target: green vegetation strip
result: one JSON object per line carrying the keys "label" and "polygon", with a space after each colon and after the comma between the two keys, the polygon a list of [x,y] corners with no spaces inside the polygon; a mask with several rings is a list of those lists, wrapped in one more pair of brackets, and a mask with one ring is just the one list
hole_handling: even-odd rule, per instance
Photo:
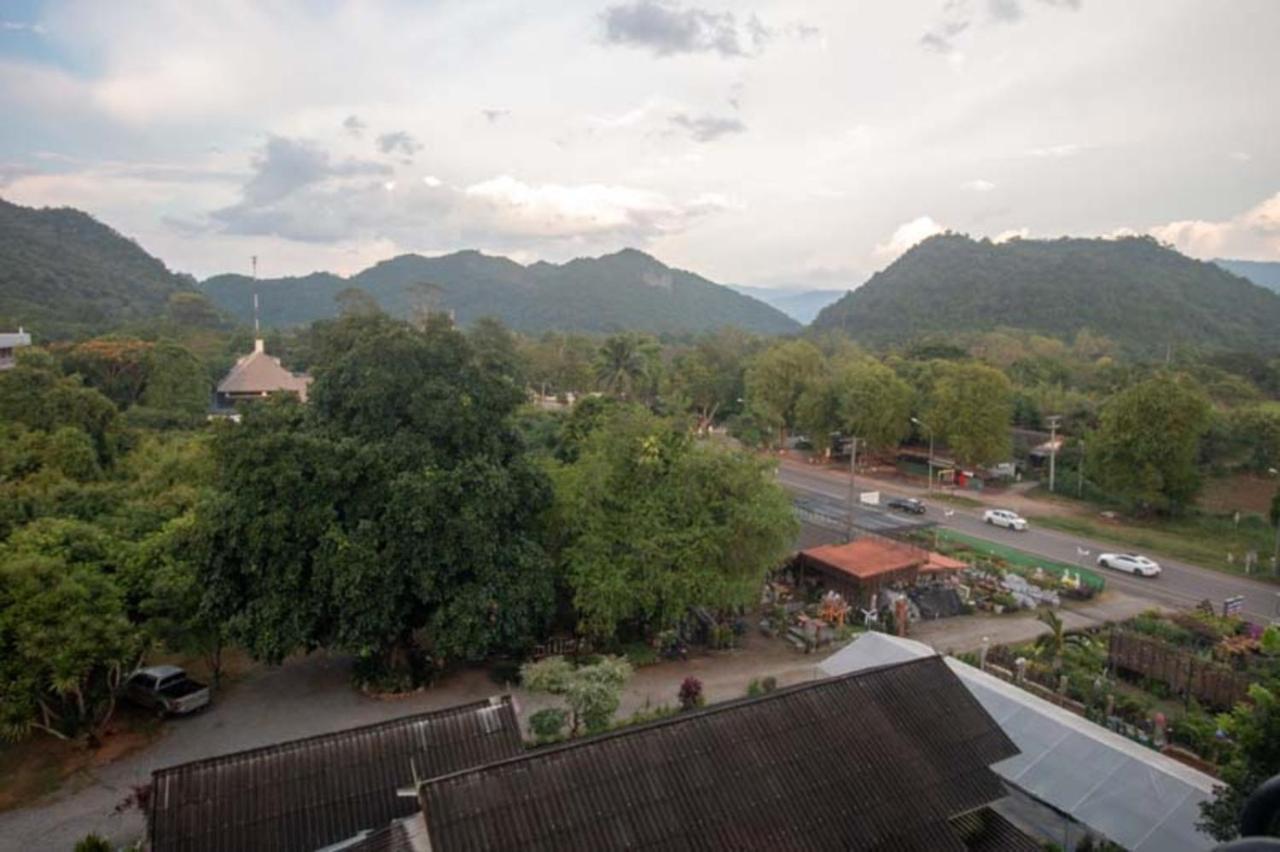
{"label": "green vegetation strip", "polygon": [[1153,524],[1123,523],[1106,523],[1088,518],[1061,516],[1031,517],[1032,522],[1040,526],[1087,537],[1113,542],[1158,558],[1163,555],[1226,573],[1244,575],[1244,554],[1250,550],[1258,552],[1260,568],[1249,575],[1271,583],[1278,581],[1270,569],[1270,559],[1274,545],[1274,533],[1260,518],[1246,517],[1237,525],[1231,518],[1208,516],[1195,516]]}
{"label": "green vegetation strip", "polygon": [[1010,547],[969,536],[950,530],[937,530],[939,541],[962,546],[978,553],[1002,560],[1014,567],[1032,570],[1039,568],[1060,578],[1067,570],[1079,575],[1081,582],[1100,592],[1105,588],[1105,579],[1092,570],[1038,556]]}

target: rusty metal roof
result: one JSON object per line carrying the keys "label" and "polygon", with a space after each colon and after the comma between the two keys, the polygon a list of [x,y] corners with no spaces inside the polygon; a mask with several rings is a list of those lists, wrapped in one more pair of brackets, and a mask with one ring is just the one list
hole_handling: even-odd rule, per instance
{"label": "rusty metal roof", "polygon": [[880,537],[865,536],[848,543],[826,545],[802,551],[801,556],[806,560],[861,580],[918,568],[930,559],[928,552],[915,546]]}
{"label": "rusty metal roof", "polygon": [[387,722],[216,757],[154,772],[149,823],[151,847],[155,852],[217,850],[312,850],[356,836],[365,829],[379,830],[417,810],[415,797],[398,795],[398,789],[413,789],[414,777],[431,777],[523,753],[518,721],[509,697],[402,717]]}
{"label": "rusty metal roof", "polygon": [[1004,796],[1003,787],[988,765],[1016,754],[1018,750],[938,656],[807,684],[565,744],[422,782],[419,794],[432,849],[444,850],[757,849],[966,849],[966,844],[949,820]]}

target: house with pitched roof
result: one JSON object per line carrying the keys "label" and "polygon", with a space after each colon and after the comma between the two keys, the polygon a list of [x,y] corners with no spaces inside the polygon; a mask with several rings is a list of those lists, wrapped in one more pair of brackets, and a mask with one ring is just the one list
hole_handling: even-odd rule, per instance
{"label": "house with pitched roof", "polygon": [[275,393],[288,393],[296,395],[301,401],[306,403],[311,377],[304,374],[294,374],[282,365],[280,359],[266,353],[263,339],[256,339],[253,352],[240,358],[218,385],[216,389],[214,407],[216,413],[229,413],[234,411],[237,403],[265,398]]}
{"label": "house with pitched roof", "polygon": [[31,346],[31,336],[21,326],[17,332],[0,332],[0,370],[9,369],[16,365],[16,349]]}

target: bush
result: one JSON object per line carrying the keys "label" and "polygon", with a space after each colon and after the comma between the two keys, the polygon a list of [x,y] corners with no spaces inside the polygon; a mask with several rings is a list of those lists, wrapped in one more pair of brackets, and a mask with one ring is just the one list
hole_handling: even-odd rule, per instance
{"label": "bush", "polygon": [[764,695],[764,690],[759,680],[760,679],[752,679],[748,685],[746,693],[747,697],[758,697]]}
{"label": "bush", "polygon": [[77,842],[74,848],[74,852],[113,852],[114,848],[112,844],[104,838],[95,833],[91,833]]}
{"label": "bush", "polygon": [[696,677],[690,676],[685,678],[681,684],[678,695],[681,710],[686,711],[695,709],[704,705],[705,701],[702,682]]}
{"label": "bush", "polygon": [[761,680],[761,687],[765,693],[771,693],[777,689],[778,685],[776,677],[772,676],[767,676]]}
{"label": "bush", "polygon": [[559,738],[567,721],[567,713],[563,708],[554,707],[543,709],[536,712],[530,717],[530,728],[538,740],[543,742]]}
{"label": "bush", "polygon": [[648,644],[643,642],[635,642],[624,646],[623,655],[634,669],[658,663],[659,658],[656,650]]}

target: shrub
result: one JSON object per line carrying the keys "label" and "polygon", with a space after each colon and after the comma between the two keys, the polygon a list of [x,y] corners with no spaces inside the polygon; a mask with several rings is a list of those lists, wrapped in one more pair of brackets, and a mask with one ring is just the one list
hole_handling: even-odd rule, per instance
{"label": "shrub", "polygon": [[113,852],[114,848],[110,842],[96,833],[91,833],[77,842],[74,848],[74,852]]}
{"label": "shrub", "polygon": [[682,681],[678,695],[681,710],[686,711],[692,710],[702,706],[705,702],[702,683],[697,677],[689,676]]}
{"label": "shrub", "polygon": [[776,690],[778,685],[776,677],[772,676],[767,676],[761,680],[761,687],[765,693],[770,693]]}
{"label": "shrub", "polygon": [[648,644],[643,642],[635,642],[624,646],[623,655],[634,668],[639,668],[657,663],[659,658],[656,650]]}
{"label": "shrub", "polygon": [[558,738],[561,734],[567,721],[567,713],[563,708],[552,707],[536,711],[530,718],[530,727],[536,738],[540,741],[546,741]]}
{"label": "shrub", "polygon": [[759,680],[760,679],[752,679],[748,685],[746,693],[747,697],[758,697],[764,694],[764,690]]}
{"label": "shrub", "polygon": [[493,662],[489,670],[489,677],[495,683],[501,685],[520,685],[520,663],[510,659],[501,659]]}

